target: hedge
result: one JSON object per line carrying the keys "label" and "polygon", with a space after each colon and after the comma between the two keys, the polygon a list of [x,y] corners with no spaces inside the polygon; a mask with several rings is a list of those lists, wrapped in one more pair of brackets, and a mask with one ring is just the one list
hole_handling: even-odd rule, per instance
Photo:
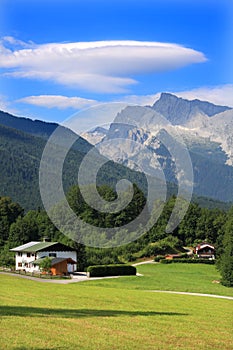
{"label": "hedge", "polygon": [[160,262],[164,264],[175,263],[184,263],[199,264],[197,263],[206,264],[215,264],[215,260],[201,259],[190,259],[186,258],[188,259],[181,258],[183,259],[178,258],[180,259],[161,259]]}
{"label": "hedge", "polygon": [[89,266],[87,269],[87,273],[88,273],[90,277],[100,277],[107,276],[132,275],[136,275],[136,269],[134,266],[126,265],[122,265],[124,264],[120,265],[101,265]]}
{"label": "hedge", "polygon": [[164,256],[162,255],[157,255],[154,259],[155,262],[159,262],[160,260],[164,259]]}
{"label": "hedge", "polygon": [[172,263],[172,260],[170,259],[161,259],[159,262],[163,264],[168,264]]}

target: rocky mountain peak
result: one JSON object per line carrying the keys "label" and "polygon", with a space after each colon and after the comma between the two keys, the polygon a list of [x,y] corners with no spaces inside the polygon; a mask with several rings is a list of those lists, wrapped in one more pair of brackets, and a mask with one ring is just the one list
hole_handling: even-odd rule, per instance
{"label": "rocky mountain peak", "polygon": [[178,97],[170,93],[162,93],[159,100],[156,101],[152,107],[152,109],[161,114],[166,118],[174,125],[183,125],[189,121],[193,116],[195,114],[199,113],[203,113],[210,117],[225,111],[231,109],[230,107],[216,105],[206,101],[201,101],[197,99],[193,100],[189,100]]}

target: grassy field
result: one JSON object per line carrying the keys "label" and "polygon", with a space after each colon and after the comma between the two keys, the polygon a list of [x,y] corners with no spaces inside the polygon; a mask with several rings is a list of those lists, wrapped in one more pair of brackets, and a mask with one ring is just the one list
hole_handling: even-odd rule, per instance
{"label": "grassy field", "polygon": [[[43,349],[47,350],[54,349],[105,350],[114,349],[130,350],[197,349],[232,349],[232,301],[205,297],[197,297],[185,295],[174,295],[158,293],[149,293],[144,289],[169,289],[173,280],[178,282],[174,286],[174,290],[181,286],[195,293],[198,283],[194,285],[194,290],[188,283],[191,273],[188,266],[174,265],[147,265],[138,267],[139,273],[145,273],[145,277],[126,277],[118,279],[62,285],[35,282],[5,275],[0,275],[0,293],[1,335],[0,348],[20,350],[32,349],[36,350]],[[199,266],[199,273],[202,277],[198,291],[205,292],[207,287],[203,275],[207,275],[208,269],[211,276],[209,280],[217,276],[212,266]],[[218,293],[229,295],[231,290],[223,288]],[[156,279],[163,274],[163,280],[156,284]],[[222,287],[209,282],[210,288]],[[198,275],[198,266],[195,266],[195,274]]]}
{"label": "grassy field", "polygon": [[220,275],[215,266],[214,265],[194,264],[171,264],[167,265],[163,264],[147,264],[137,266],[137,271],[144,276],[136,278],[132,277],[122,277],[118,279],[110,280],[106,279],[91,283],[104,287],[108,287],[145,290],[161,290],[180,291],[213,294],[229,296],[233,296],[233,288],[228,288],[223,286],[219,283],[214,283],[220,280]]}

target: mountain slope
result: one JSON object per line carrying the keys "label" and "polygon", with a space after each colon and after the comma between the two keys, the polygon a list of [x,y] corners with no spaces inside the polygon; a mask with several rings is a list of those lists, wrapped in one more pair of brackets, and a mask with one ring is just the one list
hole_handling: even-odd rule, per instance
{"label": "mountain slope", "polygon": [[[43,151],[47,141],[42,137],[34,136],[18,130],[4,126],[0,124],[0,165],[1,169],[0,176],[0,196],[9,196],[15,201],[19,203],[26,210],[42,207],[42,202],[40,197],[39,184],[39,171],[40,163]],[[116,182],[123,178],[127,178],[140,187],[145,189],[145,180],[144,175],[135,172],[121,165],[111,162],[107,162],[98,173],[97,180],[97,184],[106,184],[111,186],[115,186]],[[63,185],[65,193],[72,185],[77,184],[77,176],[80,163],[87,152],[83,152],[83,144],[90,149],[92,146],[85,141],[81,145],[77,142],[67,154],[63,167]],[[54,179],[56,179],[57,173],[54,169]],[[69,133],[68,128],[64,131]],[[82,151],[78,150],[79,147]],[[46,122],[44,126],[46,127]]]}
{"label": "mountain slope", "polygon": [[[151,174],[151,170],[158,171],[159,167],[163,172],[168,182],[177,183],[177,179],[180,175],[176,171],[176,166],[173,157],[161,140],[161,132],[167,134],[168,138],[172,137],[179,143],[185,142],[187,148],[190,154],[194,175],[194,193],[200,196],[205,196],[224,201],[232,201],[233,197],[233,146],[232,129],[233,131],[233,109],[225,106],[218,106],[208,102],[196,100],[190,101],[179,98],[173,95],[164,93],[155,103],[153,107],[128,106],[121,112],[116,117],[105,136],[98,145],[99,151],[114,160],[136,170],[142,169],[147,173]],[[132,141],[143,146],[151,155],[149,160],[144,151],[138,153],[138,147],[132,146]],[[127,144],[127,140],[131,142]]]}
{"label": "mountain slope", "polygon": [[[17,117],[5,112],[0,111],[0,125],[1,125],[15,129],[31,135],[43,138],[47,140],[57,128],[59,126],[64,133],[69,133],[71,136],[75,134],[71,130],[59,125],[60,124],[54,123],[46,122],[38,120],[32,120],[28,118],[21,117]],[[89,151],[92,147],[86,140],[79,136],[79,137],[75,146],[77,150],[84,152]]]}
{"label": "mountain slope", "polygon": [[40,138],[25,134],[17,130],[0,125],[0,157],[1,173],[0,171],[1,196],[10,196],[15,201],[19,202],[25,209],[36,208],[41,205],[38,183],[38,171],[41,157],[46,141]]}

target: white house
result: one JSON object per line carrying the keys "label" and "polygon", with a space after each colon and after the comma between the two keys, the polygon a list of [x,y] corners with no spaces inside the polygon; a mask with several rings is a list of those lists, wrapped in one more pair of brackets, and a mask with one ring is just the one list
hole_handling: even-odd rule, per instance
{"label": "white house", "polygon": [[194,253],[196,254],[198,258],[202,258],[215,259],[215,247],[213,245],[206,242],[205,242],[198,244],[194,249]]}
{"label": "white house", "polygon": [[24,270],[27,272],[39,272],[40,268],[38,263],[42,261],[46,257],[51,257],[51,272],[55,275],[60,274],[64,274],[68,273],[73,272],[77,269],[77,253],[74,249],[67,246],[58,242],[30,242],[12,249],[11,251],[15,252],[16,270]]}

